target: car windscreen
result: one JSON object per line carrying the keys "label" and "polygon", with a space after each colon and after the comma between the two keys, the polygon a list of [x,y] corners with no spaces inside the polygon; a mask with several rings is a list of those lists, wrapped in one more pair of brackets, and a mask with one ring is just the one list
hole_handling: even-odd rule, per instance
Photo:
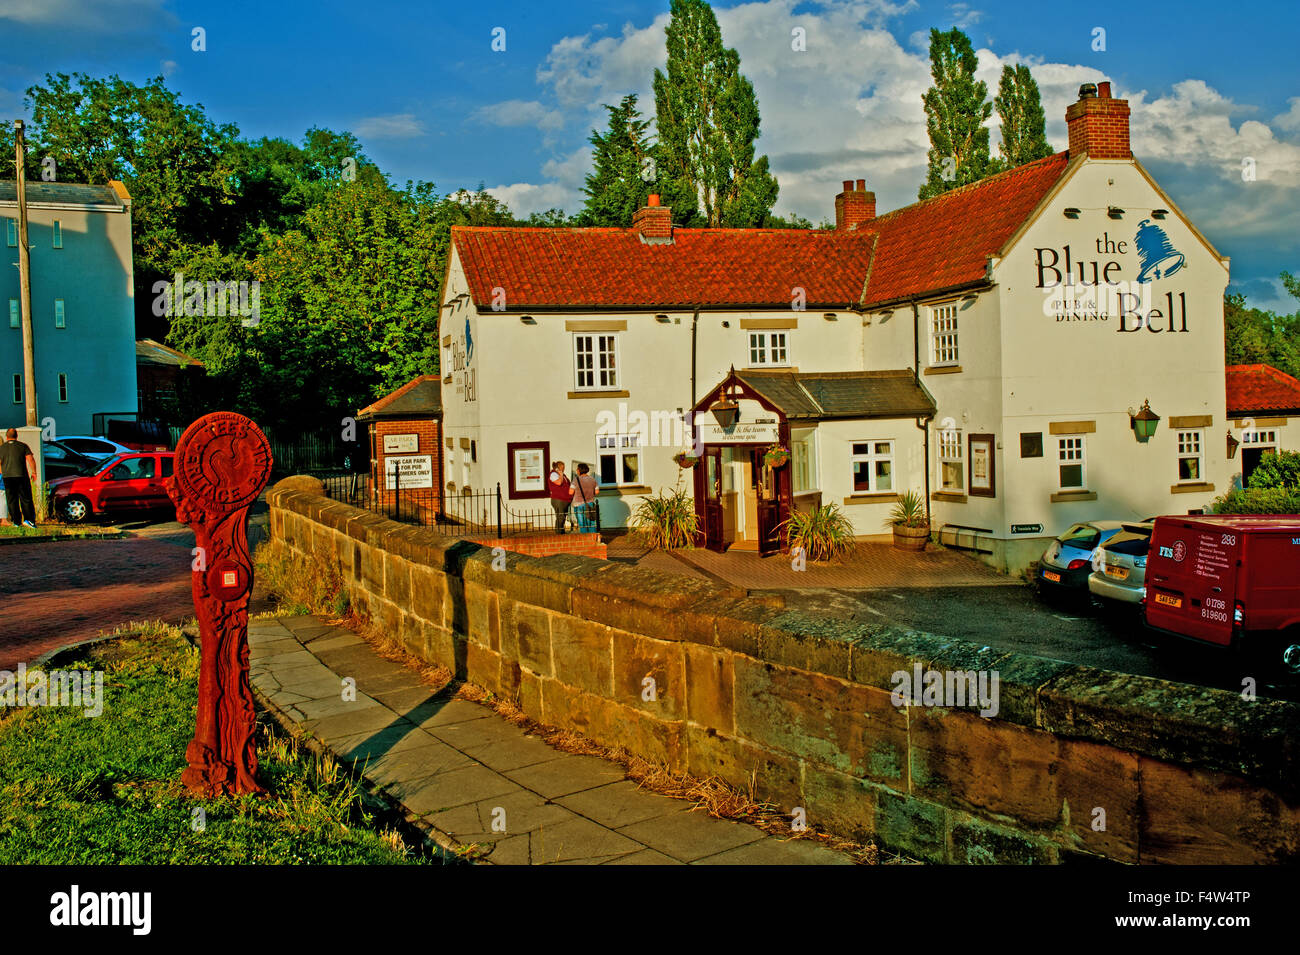
{"label": "car windscreen", "polygon": [[1095,528],[1085,524],[1080,524],[1072,527],[1057,539],[1063,547],[1071,547],[1090,551],[1095,548],[1100,540],[1100,532]]}
{"label": "car windscreen", "polygon": [[110,471],[124,456],[119,454],[107,459],[102,460],[88,464],[86,473],[90,475],[97,474],[106,471]]}
{"label": "car windscreen", "polygon": [[1132,556],[1145,556],[1148,552],[1150,544],[1150,535],[1141,533],[1119,532],[1105,546],[1105,551]]}

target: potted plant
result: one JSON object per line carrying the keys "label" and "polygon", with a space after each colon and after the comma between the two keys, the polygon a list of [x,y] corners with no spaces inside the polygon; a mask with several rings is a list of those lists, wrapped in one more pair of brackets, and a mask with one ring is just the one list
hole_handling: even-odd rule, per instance
{"label": "potted plant", "polygon": [[837,505],[832,503],[814,508],[806,512],[793,512],[778,528],[778,532],[784,532],[789,552],[793,553],[798,549],[812,561],[824,561],[849,556],[856,548],[854,529],[850,520],[842,513]]}
{"label": "potted plant", "polygon": [[891,513],[889,521],[893,530],[893,547],[910,551],[923,551],[929,539],[930,529],[923,498],[914,491],[909,490],[900,496]]}
{"label": "potted plant", "polygon": [[693,548],[695,538],[699,531],[699,525],[692,498],[677,489],[668,493],[644,497],[638,504],[633,515],[630,528],[645,545],[652,549],[662,549]]}
{"label": "potted plant", "polygon": [[774,468],[778,468],[784,466],[788,462],[790,453],[789,449],[779,444],[774,444],[765,450],[764,463],[769,466]]}
{"label": "potted plant", "polygon": [[700,462],[700,457],[692,454],[688,451],[684,450],[677,453],[673,456],[674,461],[681,467],[685,469],[694,467]]}

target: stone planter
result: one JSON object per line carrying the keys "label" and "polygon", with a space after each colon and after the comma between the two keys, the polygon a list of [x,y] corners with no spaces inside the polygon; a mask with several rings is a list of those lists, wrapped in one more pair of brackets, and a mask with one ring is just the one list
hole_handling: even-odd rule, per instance
{"label": "stone planter", "polygon": [[928,524],[920,527],[912,527],[896,524],[893,527],[893,546],[898,549],[917,552],[924,551],[929,539],[930,531]]}

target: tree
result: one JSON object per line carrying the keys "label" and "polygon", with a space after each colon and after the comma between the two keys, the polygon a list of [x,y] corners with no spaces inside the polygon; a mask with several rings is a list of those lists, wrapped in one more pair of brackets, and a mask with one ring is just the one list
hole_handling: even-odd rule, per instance
{"label": "tree", "polygon": [[[1225,343],[1225,360],[1228,365],[1243,364],[1269,364],[1290,375],[1300,377],[1300,311],[1290,315],[1279,315],[1267,310],[1248,307],[1244,294],[1228,292],[1224,299]],[[1288,272],[1281,275],[1283,283],[1293,295],[1300,297],[1300,284]]]}
{"label": "tree", "polygon": [[631,226],[633,216],[648,191],[646,183],[654,178],[653,154],[648,132],[650,121],[642,118],[635,94],[628,94],[617,106],[603,105],[609,114],[609,125],[604,133],[593,130],[589,140],[593,147],[593,172],[587,176],[583,190],[587,197],[579,219],[582,225],[625,227]]}
{"label": "tree", "polygon": [[1006,65],[1003,69],[994,106],[1001,122],[1000,168],[1010,169],[1052,155],[1053,151],[1045,136],[1045,118],[1038,87],[1027,65]]}
{"label": "tree", "polygon": [[926,181],[919,190],[919,199],[927,199],[957,187],[978,181],[986,175],[989,164],[989,131],[983,124],[991,116],[992,106],[987,100],[987,84],[975,79],[977,59],[969,39],[961,30],[954,28],[947,32],[931,29],[930,55],[933,84],[922,96],[931,147],[928,153],[928,172]]}
{"label": "tree", "polygon": [[778,184],[769,171],[766,155],[756,158],[754,144],[759,134],[759,110],[752,84],[739,72],[739,56],[734,49],[725,48],[714,12],[705,0],[670,0],[671,18],[666,28],[667,72],[655,69],[654,90],[656,101],[658,190],[679,220],[691,225],[698,217],[704,225],[736,227],[761,224],[777,200]]}

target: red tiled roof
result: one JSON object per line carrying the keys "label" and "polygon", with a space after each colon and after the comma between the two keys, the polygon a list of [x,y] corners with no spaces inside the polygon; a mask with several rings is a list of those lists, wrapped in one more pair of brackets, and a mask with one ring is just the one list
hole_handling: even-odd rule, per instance
{"label": "red tiled roof", "polygon": [[1270,411],[1300,412],[1300,380],[1266,364],[1227,366],[1226,373],[1227,411],[1230,418],[1247,413]]}
{"label": "red tiled roof", "polygon": [[863,305],[869,306],[928,292],[976,283],[986,275],[988,257],[997,253],[1059,179],[1069,159],[1068,153],[1062,152],[877,217],[869,226],[881,235]]}
{"label": "red tiled roof", "polygon": [[977,283],[985,276],[988,257],[1000,249],[1062,175],[1069,158],[1064,152],[880,216],[855,231],[763,229],[675,229],[671,243],[644,243],[635,229],[592,228],[452,227],[452,241],[459,254],[475,304],[490,308],[495,287],[503,288],[507,310],[542,307],[627,308],[684,308],[698,305],[790,307],[794,287],[804,288],[807,308],[867,306],[927,292]]}

